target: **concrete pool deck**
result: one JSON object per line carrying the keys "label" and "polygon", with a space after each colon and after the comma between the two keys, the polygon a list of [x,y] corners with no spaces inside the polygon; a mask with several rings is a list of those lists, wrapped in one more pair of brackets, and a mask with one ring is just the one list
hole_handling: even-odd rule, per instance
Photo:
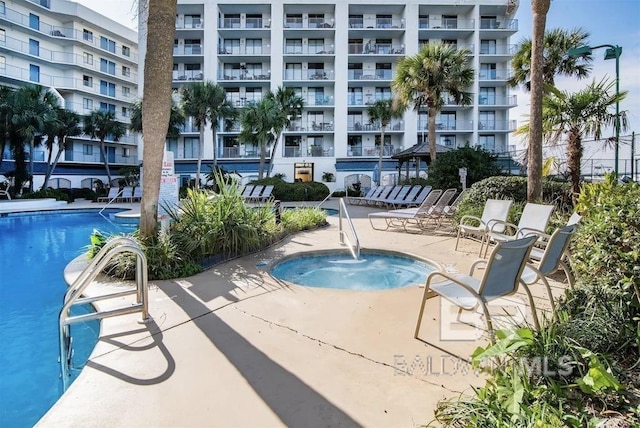
{"label": "concrete pool deck", "polygon": [[[360,426],[383,427],[417,426],[430,422],[438,400],[469,392],[470,385],[482,385],[483,379],[464,362],[476,347],[487,343],[473,334],[464,340],[449,340],[440,333],[440,298],[429,298],[421,332],[422,341],[412,338],[423,288],[415,286],[383,291],[354,291],[305,287],[283,283],[267,274],[271,263],[286,255],[326,249],[339,249],[338,218],[330,215],[328,228],[293,235],[263,252],[225,262],[195,276],[184,279],[150,282],[150,312],[154,321],[142,325],[139,314],[102,320],[101,337],[86,367],[65,394],[37,424],[42,427],[135,427],[201,427]],[[479,251],[478,242],[463,240],[459,251],[454,251],[455,235],[442,231],[412,234],[401,231],[376,231],[371,228],[366,214],[380,209],[348,206],[363,248],[393,250],[426,258],[442,264],[451,264],[465,273]],[[539,309],[548,305],[541,285],[533,287]],[[551,281],[555,293],[562,293],[564,284]],[[95,283],[97,293],[112,286],[105,283]],[[326,208],[337,208],[337,200],[326,202]]]}

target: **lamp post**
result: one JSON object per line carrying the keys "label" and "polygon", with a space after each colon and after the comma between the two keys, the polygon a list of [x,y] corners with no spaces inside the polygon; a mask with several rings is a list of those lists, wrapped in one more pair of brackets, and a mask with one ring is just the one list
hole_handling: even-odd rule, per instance
{"label": "lamp post", "polygon": [[622,47],[617,45],[604,44],[592,47],[588,46],[583,46],[573,49],[569,49],[568,54],[569,57],[579,57],[591,54],[593,50],[601,48],[606,48],[604,60],[615,59],[616,63],[616,104],[615,129],[615,162],[614,169],[617,180],[619,174],[618,164],[619,162],[619,145],[620,127],[619,104],[620,78],[619,63],[619,59],[622,52]]}

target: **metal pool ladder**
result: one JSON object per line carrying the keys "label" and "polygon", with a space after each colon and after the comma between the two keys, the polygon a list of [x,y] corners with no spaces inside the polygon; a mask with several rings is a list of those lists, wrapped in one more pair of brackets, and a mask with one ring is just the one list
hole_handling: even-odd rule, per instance
{"label": "metal pool ladder", "polygon": [[[59,314],[59,339],[61,375],[63,391],[67,389],[69,385],[73,353],[70,326],[72,324],[137,312],[141,312],[143,322],[147,322],[151,319],[148,312],[148,277],[146,256],[138,244],[133,239],[126,237],[118,237],[108,241],[68,289],[64,297],[63,306]],[[116,255],[127,252],[136,255],[136,288],[94,297],[80,297],[87,287]],[[136,302],[125,306],[74,316],[70,315],[70,310],[73,305],[86,304],[102,300],[124,297],[136,294]]]}
{"label": "metal pool ladder", "polygon": [[[345,203],[344,198],[340,198],[339,207],[339,226],[340,244],[344,245],[348,245],[350,251],[354,259],[358,260],[360,256],[360,246],[359,239],[352,221],[350,217]],[[352,244],[348,237],[346,232],[343,228],[343,217],[345,218],[350,228],[354,244]]]}

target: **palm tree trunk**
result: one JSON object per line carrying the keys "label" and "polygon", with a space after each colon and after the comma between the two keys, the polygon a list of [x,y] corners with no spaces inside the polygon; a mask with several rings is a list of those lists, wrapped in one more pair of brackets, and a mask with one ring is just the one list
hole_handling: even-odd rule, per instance
{"label": "palm tree trunk", "polygon": [[[260,152],[259,173],[259,179],[262,179],[264,174],[264,167],[266,156],[266,143],[262,142],[261,141],[260,148]],[[270,161],[273,162],[273,160]]]}
{"label": "palm tree trunk", "polygon": [[[48,187],[48,183],[54,169],[55,165],[52,165],[51,161],[52,157],[52,151],[53,145],[51,144],[47,146],[48,150],[48,156],[47,160],[46,171],[43,184],[41,188],[41,189],[45,189]],[[60,156],[61,151],[58,147],[58,150],[56,158],[56,163]]]}
{"label": "palm tree trunk", "polygon": [[582,142],[580,134],[572,130],[569,135],[567,146],[567,165],[571,179],[572,195],[575,200],[580,192],[580,184],[581,168],[580,168],[583,151]]}
{"label": "palm tree trunk", "polygon": [[105,167],[106,172],[108,179],[108,183],[110,187],[112,178],[110,172],[109,165],[104,140],[103,138],[100,142],[101,153],[103,158],[103,160]]}
{"label": "palm tree trunk", "polygon": [[29,161],[30,169],[30,179],[29,189],[32,193],[33,192],[34,188],[34,155],[35,147],[34,140],[33,136],[30,140],[30,163]]}
{"label": "palm tree trunk", "polygon": [[201,125],[199,132],[199,150],[197,163],[196,180],[195,186],[197,190],[200,188],[200,184],[201,168],[203,154],[204,148],[204,125]]}
{"label": "palm tree trunk", "polygon": [[384,144],[384,140],[386,128],[386,126],[382,126],[381,129],[381,140],[379,156],[378,163],[378,183],[379,187],[381,185],[382,177],[382,168],[383,158]]}
{"label": "palm tree trunk", "polygon": [[216,130],[216,126],[218,126],[214,123],[212,123],[212,128],[213,148],[213,167],[214,171],[217,165],[217,151]]}
{"label": "palm tree trunk", "polygon": [[144,147],[143,151],[144,167],[144,175],[142,183],[142,192],[140,224],[140,235],[143,240],[156,241],[158,234],[157,221],[162,165],[171,108],[171,90],[174,34],[166,29],[175,27],[176,5],[176,0],[150,0],[140,2],[139,11],[143,17],[146,13],[142,10],[146,2],[148,15],[146,34],[154,37],[147,37],[147,46],[144,65],[143,113]]}
{"label": "palm tree trunk", "polygon": [[276,151],[278,145],[278,141],[282,138],[283,138],[283,134],[281,133],[276,137],[278,138],[275,138],[273,146],[271,150],[270,160],[270,164],[266,174],[267,178],[270,177],[270,173],[272,172],[273,168]]}
{"label": "palm tree trunk", "polygon": [[430,106],[428,109],[428,139],[429,145],[430,159],[431,163],[435,162],[436,156],[436,119],[437,111],[435,107]]}
{"label": "palm tree trunk", "polygon": [[542,123],[542,111],[544,59],[543,55],[546,18],[550,5],[550,0],[532,0],[533,22],[532,50],[531,59],[531,91],[529,145],[528,162],[527,201],[533,202],[542,200],[542,140],[543,136]]}

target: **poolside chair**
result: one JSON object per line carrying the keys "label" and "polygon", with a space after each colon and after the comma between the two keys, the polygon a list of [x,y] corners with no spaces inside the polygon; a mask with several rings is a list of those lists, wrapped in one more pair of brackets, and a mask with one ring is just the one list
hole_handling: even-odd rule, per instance
{"label": "poolside chair", "polygon": [[403,204],[397,204],[405,207],[403,208],[410,208],[419,207],[424,201],[432,190],[432,186],[423,186],[413,200],[407,200]]}
{"label": "poolside chair", "polygon": [[253,190],[249,196],[245,198],[246,202],[254,202],[259,200],[259,197],[262,193],[265,187],[264,185],[255,185],[253,189]]}
{"label": "poolside chair", "polygon": [[407,185],[405,186],[398,186],[401,188],[397,192],[393,191],[391,195],[383,200],[378,201],[378,205],[384,205],[387,207],[393,206],[395,209],[395,204],[400,203],[405,199],[412,187],[413,186]]}
{"label": "poolside chair", "polygon": [[[403,228],[406,232],[410,231],[405,227],[409,224],[414,224],[420,227],[420,222],[423,216],[427,214],[429,210],[436,202],[442,194],[442,190],[432,190],[420,206],[416,208],[400,209],[371,213],[368,214],[369,221],[373,229],[385,231],[392,227]],[[374,219],[383,219],[385,223],[385,227],[376,227],[374,223]]]}
{"label": "poolside chair", "polygon": [[447,206],[455,196],[457,192],[457,188],[451,188],[446,190],[445,190],[437,201],[428,211],[422,218],[420,224],[425,227],[430,221],[437,227],[438,222]]}
{"label": "poolside chair", "polygon": [[493,222],[485,236],[486,241],[485,256],[488,251],[489,245],[493,242],[502,242],[520,238],[532,234],[540,236],[546,233],[546,229],[555,206],[551,205],[531,203],[526,203],[517,226],[513,224],[505,221],[497,220]]}
{"label": "poolside chair", "polygon": [[416,185],[412,187],[404,198],[404,199],[396,201],[392,205],[394,209],[398,209],[401,207],[405,207],[405,208],[414,203],[418,194],[422,191],[423,187],[419,185]]}
{"label": "poolside chair", "polygon": [[10,182],[7,177],[3,176],[5,175],[0,175],[0,196],[5,196],[8,198],[7,199],[11,200],[11,197],[9,193],[10,183]]}
{"label": "poolside chair", "polygon": [[108,196],[104,197],[100,197],[96,200],[99,202],[106,202],[110,203],[112,202],[116,202],[119,197],[121,196],[121,192],[119,188],[119,187],[114,186],[109,188]]}
{"label": "poolside chair", "polygon": [[[375,194],[370,198],[364,200],[363,202],[365,205],[376,206],[378,202],[385,199],[389,197],[390,194],[396,190],[397,186],[393,186],[389,185],[390,186],[380,186],[382,187],[380,192]],[[399,192],[399,185],[398,190]]]}
{"label": "poolside chair", "polygon": [[[515,294],[520,283],[527,294],[536,329],[540,328],[532,296],[527,284],[522,281],[521,277],[537,236],[529,236],[524,238],[511,241],[498,243],[488,259],[479,259],[472,264],[468,275],[458,273],[454,274],[443,271],[435,271],[428,275],[415,330],[414,337],[418,339],[427,298],[434,292],[451,303],[458,307],[458,319],[462,311],[475,311],[479,306],[483,310],[484,318],[491,341],[495,338],[488,303],[499,298]],[[473,277],[474,270],[481,265],[485,268],[482,278],[478,279]]]}
{"label": "poolside chair", "polygon": [[140,202],[142,197],[142,188],[140,184],[133,189],[132,199],[131,197],[131,202]]}
{"label": "poolside chair", "polygon": [[[480,240],[481,244],[479,255],[482,255],[487,233],[495,221],[506,221],[509,210],[514,200],[487,199],[480,218],[470,215],[466,215],[462,217],[458,226],[455,250],[459,249],[458,248],[460,237],[473,237]],[[503,230],[496,226],[495,232],[499,232]]]}
{"label": "poolside chair", "polygon": [[555,230],[548,241],[545,250],[534,247],[530,254],[530,258],[533,262],[526,265],[520,278],[529,286],[541,281],[546,288],[552,311],[554,310],[554,301],[550,286],[546,278],[558,271],[562,269],[567,279],[569,286],[573,288],[574,280],[572,273],[568,264],[563,261],[563,257],[567,252],[570,242],[577,228],[577,224],[573,224],[564,226]]}
{"label": "poolside chair", "polygon": [[359,197],[353,196],[347,197],[347,202],[351,205],[360,205],[363,200],[371,198],[380,187],[373,185],[369,190],[364,196],[357,196]]}
{"label": "poolside chair", "polygon": [[255,185],[246,184],[241,194],[241,197],[245,199],[248,199],[253,191],[255,187]]}
{"label": "poolside chair", "polygon": [[119,202],[133,202],[133,198],[134,188],[131,186],[125,186],[120,197],[118,199]]}
{"label": "poolside chair", "polygon": [[461,201],[468,192],[469,189],[465,189],[461,192],[460,192],[450,205],[447,205],[444,209],[437,223],[436,227],[441,227],[445,220],[450,222],[457,211],[459,205]]}
{"label": "poolside chair", "polygon": [[265,202],[269,200],[273,199],[273,195],[274,185],[266,185],[260,195],[252,196],[253,199],[258,202]]}

